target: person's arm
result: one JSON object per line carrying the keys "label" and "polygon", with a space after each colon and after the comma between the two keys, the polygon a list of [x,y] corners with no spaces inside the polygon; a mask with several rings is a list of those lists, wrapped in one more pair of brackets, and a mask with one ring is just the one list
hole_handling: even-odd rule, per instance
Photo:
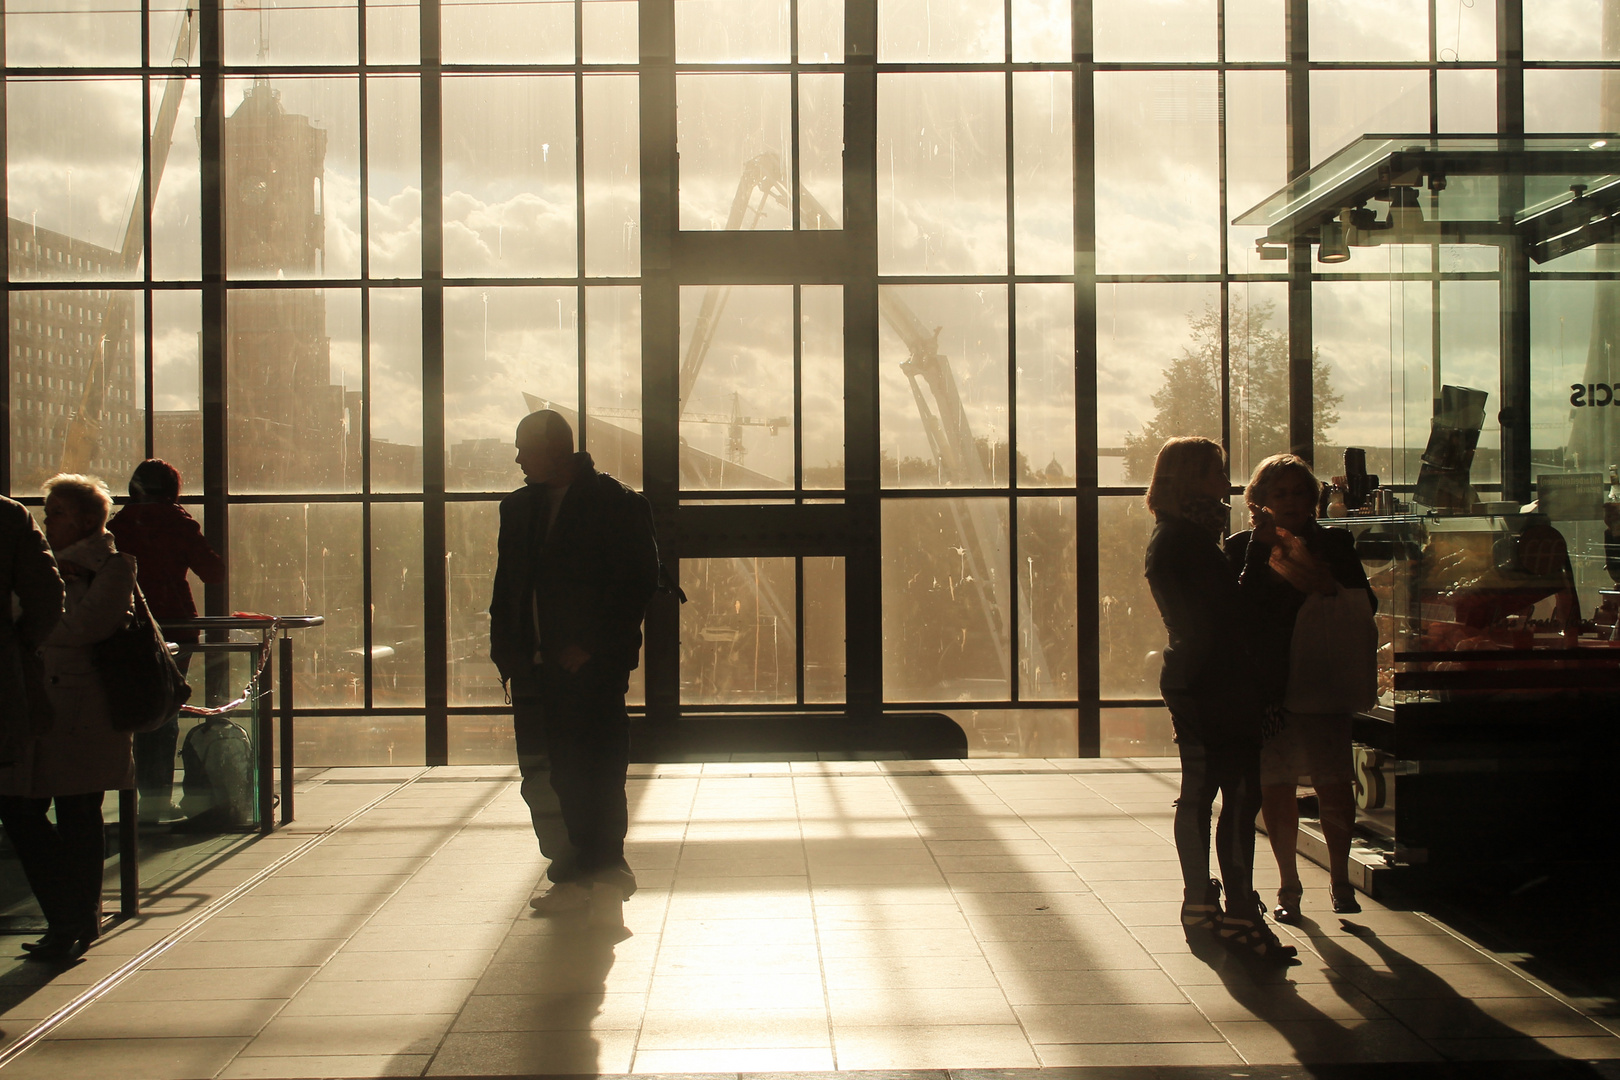
{"label": "person's arm", "polygon": [[133,613],[133,598],[136,576],[129,556],[113,555],[97,571],[84,595],[71,611],[66,610],[43,644],[49,647],[66,647],[87,646],[102,641],[127,626]]}
{"label": "person's arm", "polygon": [[497,545],[497,562],[489,611],[490,619],[490,657],[504,680],[513,677],[531,657],[522,657],[523,643],[517,620],[522,615],[520,599],[513,594],[518,590],[517,580],[521,575],[516,561],[524,556],[520,540],[521,526],[517,519],[521,516],[515,499],[510,496],[500,504],[500,521]]}
{"label": "person's arm", "polygon": [[612,656],[616,647],[629,648],[629,643],[638,633],[647,605],[657,588],[659,559],[650,505],[643,496],[622,488],[612,499],[613,512],[602,533],[608,550],[604,563],[603,604],[600,617],[592,621],[580,647],[591,656]]}
{"label": "person's arm", "polygon": [[21,615],[16,625],[16,631],[23,647],[30,650],[39,646],[56,626],[63,613],[64,587],[56,562],[42,533],[30,514],[22,510],[22,516],[26,521],[27,532],[19,538],[13,552],[12,589],[21,603]]}
{"label": "person's arm", "polygon": [[1372,610],[1376,613],[1378,606],[1377,596],[1371,585],[1356,549],[1354,536],[1349,530],[1340,528],[1323,528],[1323,534],[1327,539],[1327,559],[1337,583],[1345,589],[1361,589],[1367,593]]}
{"label": "person's arm", "polygon": [[219,584],[226,580],[227,569],[225,562],[211,547],[204,536],[200,525],[184,508],[180,506],[181,534],[181,545],[187,567],[205,584]]}

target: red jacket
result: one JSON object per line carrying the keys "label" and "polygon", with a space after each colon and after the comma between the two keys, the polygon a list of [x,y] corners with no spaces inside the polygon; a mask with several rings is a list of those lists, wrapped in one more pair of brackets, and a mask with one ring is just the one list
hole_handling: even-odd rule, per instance
{"label": "red jacket", "polygon": [[186,576],[188,568],[207,584],[224,581],[227,566],[205,541],[200,526],[182,506],[176,503],[135,503],[124,506],[107,524],[120,552],[136,557],[138,580],[155,620],[194,618],[198,613]]}

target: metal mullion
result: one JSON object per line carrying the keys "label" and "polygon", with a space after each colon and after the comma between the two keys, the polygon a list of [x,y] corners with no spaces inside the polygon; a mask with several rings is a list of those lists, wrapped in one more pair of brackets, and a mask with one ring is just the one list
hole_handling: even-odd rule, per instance
{"label": "metal mullion", "polygon": [[805,705],[805,645],[804,641],[805,613],[804,556],[799,556],[794,558],[795,570],[795,677],[796,689],[795,704],[801,706]]}
{"label": "metal mullion", "polygon": [[[7,266],[4,277],[5,299],[4,310],[0,312],[0,353],[6,360],[5,377],[0,384],[0,492],[11,493],[11,415],[11,388],[13,381],[10,332],[12,322],[10,304],[13,286],[10,280],[8,237]],[[0,76],[0,176],[9,176],[8,79]],[[0,215],[9,220],[9,185],[0,184]],[[6,23],[3,8],[0,8],[0,59],[6,55]]]}
{"label": "metal mullion", "polygon": [[1077,643],[1077,755],[1084,757],[1100,756],[1100,666],[1099,579],[1100,553],[1097,451],[1097,339],[1096,276],[1095,74],[1092,0],[1071,0],[1072,61],[1074,74],[1072,89],[1075,284],[1073,296],[1075,407],[1077,573],[1076,578]]}
{"label": "metal mullion", "polygon": [[[1021,689],[1020,665],[1023,652],[1020,639],[1022,608],[1018,586],[1018,528],[1016,411],[1017,391],[1017,326],[1016,289],[1012,279],[1016,273],[1015,214],[1015,153],[1014,74],[1012,70],[1012,0],[1003,0],[1004,185],[1005,241],[1007,257],[1006,290],[1008,317],[1006,348],[1007,363],[1006,466],[1008,473],[1006,500],[1009,516],[1008,543],[1010,586],[1008,593],[1009,629],[1009,693],[1012,700],[1018,701]],[[991,453],[996,452],[991,438]]]}
{"label": "metal mullion", "polygon": [[440,0],[421,0],[419,14],[421,74],[419,119],[422,193],[422,375],[423,379],[422,480],[424,579],[424,755],[429,766],[448,762],[448,598],[446,553],[444,407],[443,114]]}
{"label": "metal mullion", "polygon": [[[800,108],[799,95],[798,0],[789,0],[790,73],[790,229],[796,231],[801,230],[800,213],[800,153],[799,134]],[[801,702],[802,698],[802,681],[801,677]]]}
{"label": "metal mullion", "polygon": [[[151,147],[152,143],[151,86],[150,76],[143,75],[141,79],[142,89],[142,200],[140,210],[142,217],[142,303],[143,323],[141,368],[143,375],[143,420],[142,425],[143,459],[155,456],[153,407],[154,403],[153,378],[153,294],[151,288],[153,276],[151,211],[153,202]],[[141,0],[141,55],[144,63],[150,61],[150,1]]]}
{"label": "metal mullion", "polygon": [[793,321],[792,344],[793,410],[793,487],[796,503],[802,504],[804,494],[802,428],[802,337],[803,327],[802,304],[802,285],[794,285],[792,289],[792,317]]}
{"label": "metal mullion", "polygon": [[1228,151],[1226,98],[1227,90],[1225,15],[1226,0],[1217,0],[1217,56],[1222,65],[1217,72],[1217,174],[1218,196],[1218,263],[1221,274],[1219,286],[1220,320],[1220,376],[1221,444],[1227,451],[1229,475],[1232,456],[1230,323],[1231,296],[1230,269],[1230,247],[1227,178]]}
{"label": "metal mullion", "polygon": [[586,266],[585,231],[586,227],[584,102],[585,80],[583,65],[583,0],[574,0],[574,72],[575,90],[574,113],[576,241],[576,305],[575,322],[576,344],[576,396],[578,425],[577,444],[581,452],[588,449],[587,431],[589,424],[587,393],[588,379],[586,347],[587,299],[585,286]]}
{"label": "metal mullion", "polygon": [[[374,682],[373,659],[374,630],[373,544],[370,456],[371,443],[370,428],[371,375],[370,356],[371,328],[371,289],[361,289],[361,411],[360,420],[362,519],[362,611],[366,614],[363,620],[363,688],[365,705],[369,709],[373,704]],[[365,197],[364,151],[362,152],[362,201]],[[363,227],[362,237],[365,242],[369,235]]]}

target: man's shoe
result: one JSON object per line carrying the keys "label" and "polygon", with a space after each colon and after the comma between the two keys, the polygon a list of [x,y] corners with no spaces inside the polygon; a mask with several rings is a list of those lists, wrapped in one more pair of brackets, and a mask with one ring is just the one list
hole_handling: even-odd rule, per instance
{"label": "man's shoe", "polygon": [[594,927],[616,929],[623,928],[623,892],[617,885],[598,882],[591,885],[589,897],[589,923]]}
{"label": "man's shoe", "polygon": [[572,881],[553,885],[546,893],[531,899],[530,906],[537,913],[544,916],[556,915],[584,909],[591,904],[592,896],[591,889]]}

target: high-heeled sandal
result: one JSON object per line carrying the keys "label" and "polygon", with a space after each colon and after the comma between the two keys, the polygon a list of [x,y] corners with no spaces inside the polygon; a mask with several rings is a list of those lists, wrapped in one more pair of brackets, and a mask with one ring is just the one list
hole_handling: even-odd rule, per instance
{"label": "high-heeled sandal", "polygon": [[1253,893],[1251,912],[1241,915],[1233,914],[1233,905],[1229,902],[1227,912],[1221,919],[1219,933],[1222,941],[1242,957],[1267,963],[1286,964],[1293,963],[1297,956],[1297,948],[1282,943],[1264,920],[1264,909],[1258,893]]}
{"label": "high-heeled sandal", "polygon": [[1352,914],[1361,913],[1362,909],[1359,903],[1354,886],[1348,882],[1336,882],[1331,885],[1330,890],[1332,909],[1336,914]]}
{"label": "high-heeled sandal", "polygon": [[1213,933],[1217,930],[1222,913],[1221,902],[1221,883],[1212,878],[1202,890],[1184,889],[1184,901],[1181,908],[1181,922],[1185,934],[1190,935],[1197,933]]}
{"label": "high-heeled sandal", "polygon": [[1297,925],[1302,922],[1301,905],[1303,888],[1301,883],[1279,887],[1277,896],[1278,901],[1273,913],[1276,922]]}

